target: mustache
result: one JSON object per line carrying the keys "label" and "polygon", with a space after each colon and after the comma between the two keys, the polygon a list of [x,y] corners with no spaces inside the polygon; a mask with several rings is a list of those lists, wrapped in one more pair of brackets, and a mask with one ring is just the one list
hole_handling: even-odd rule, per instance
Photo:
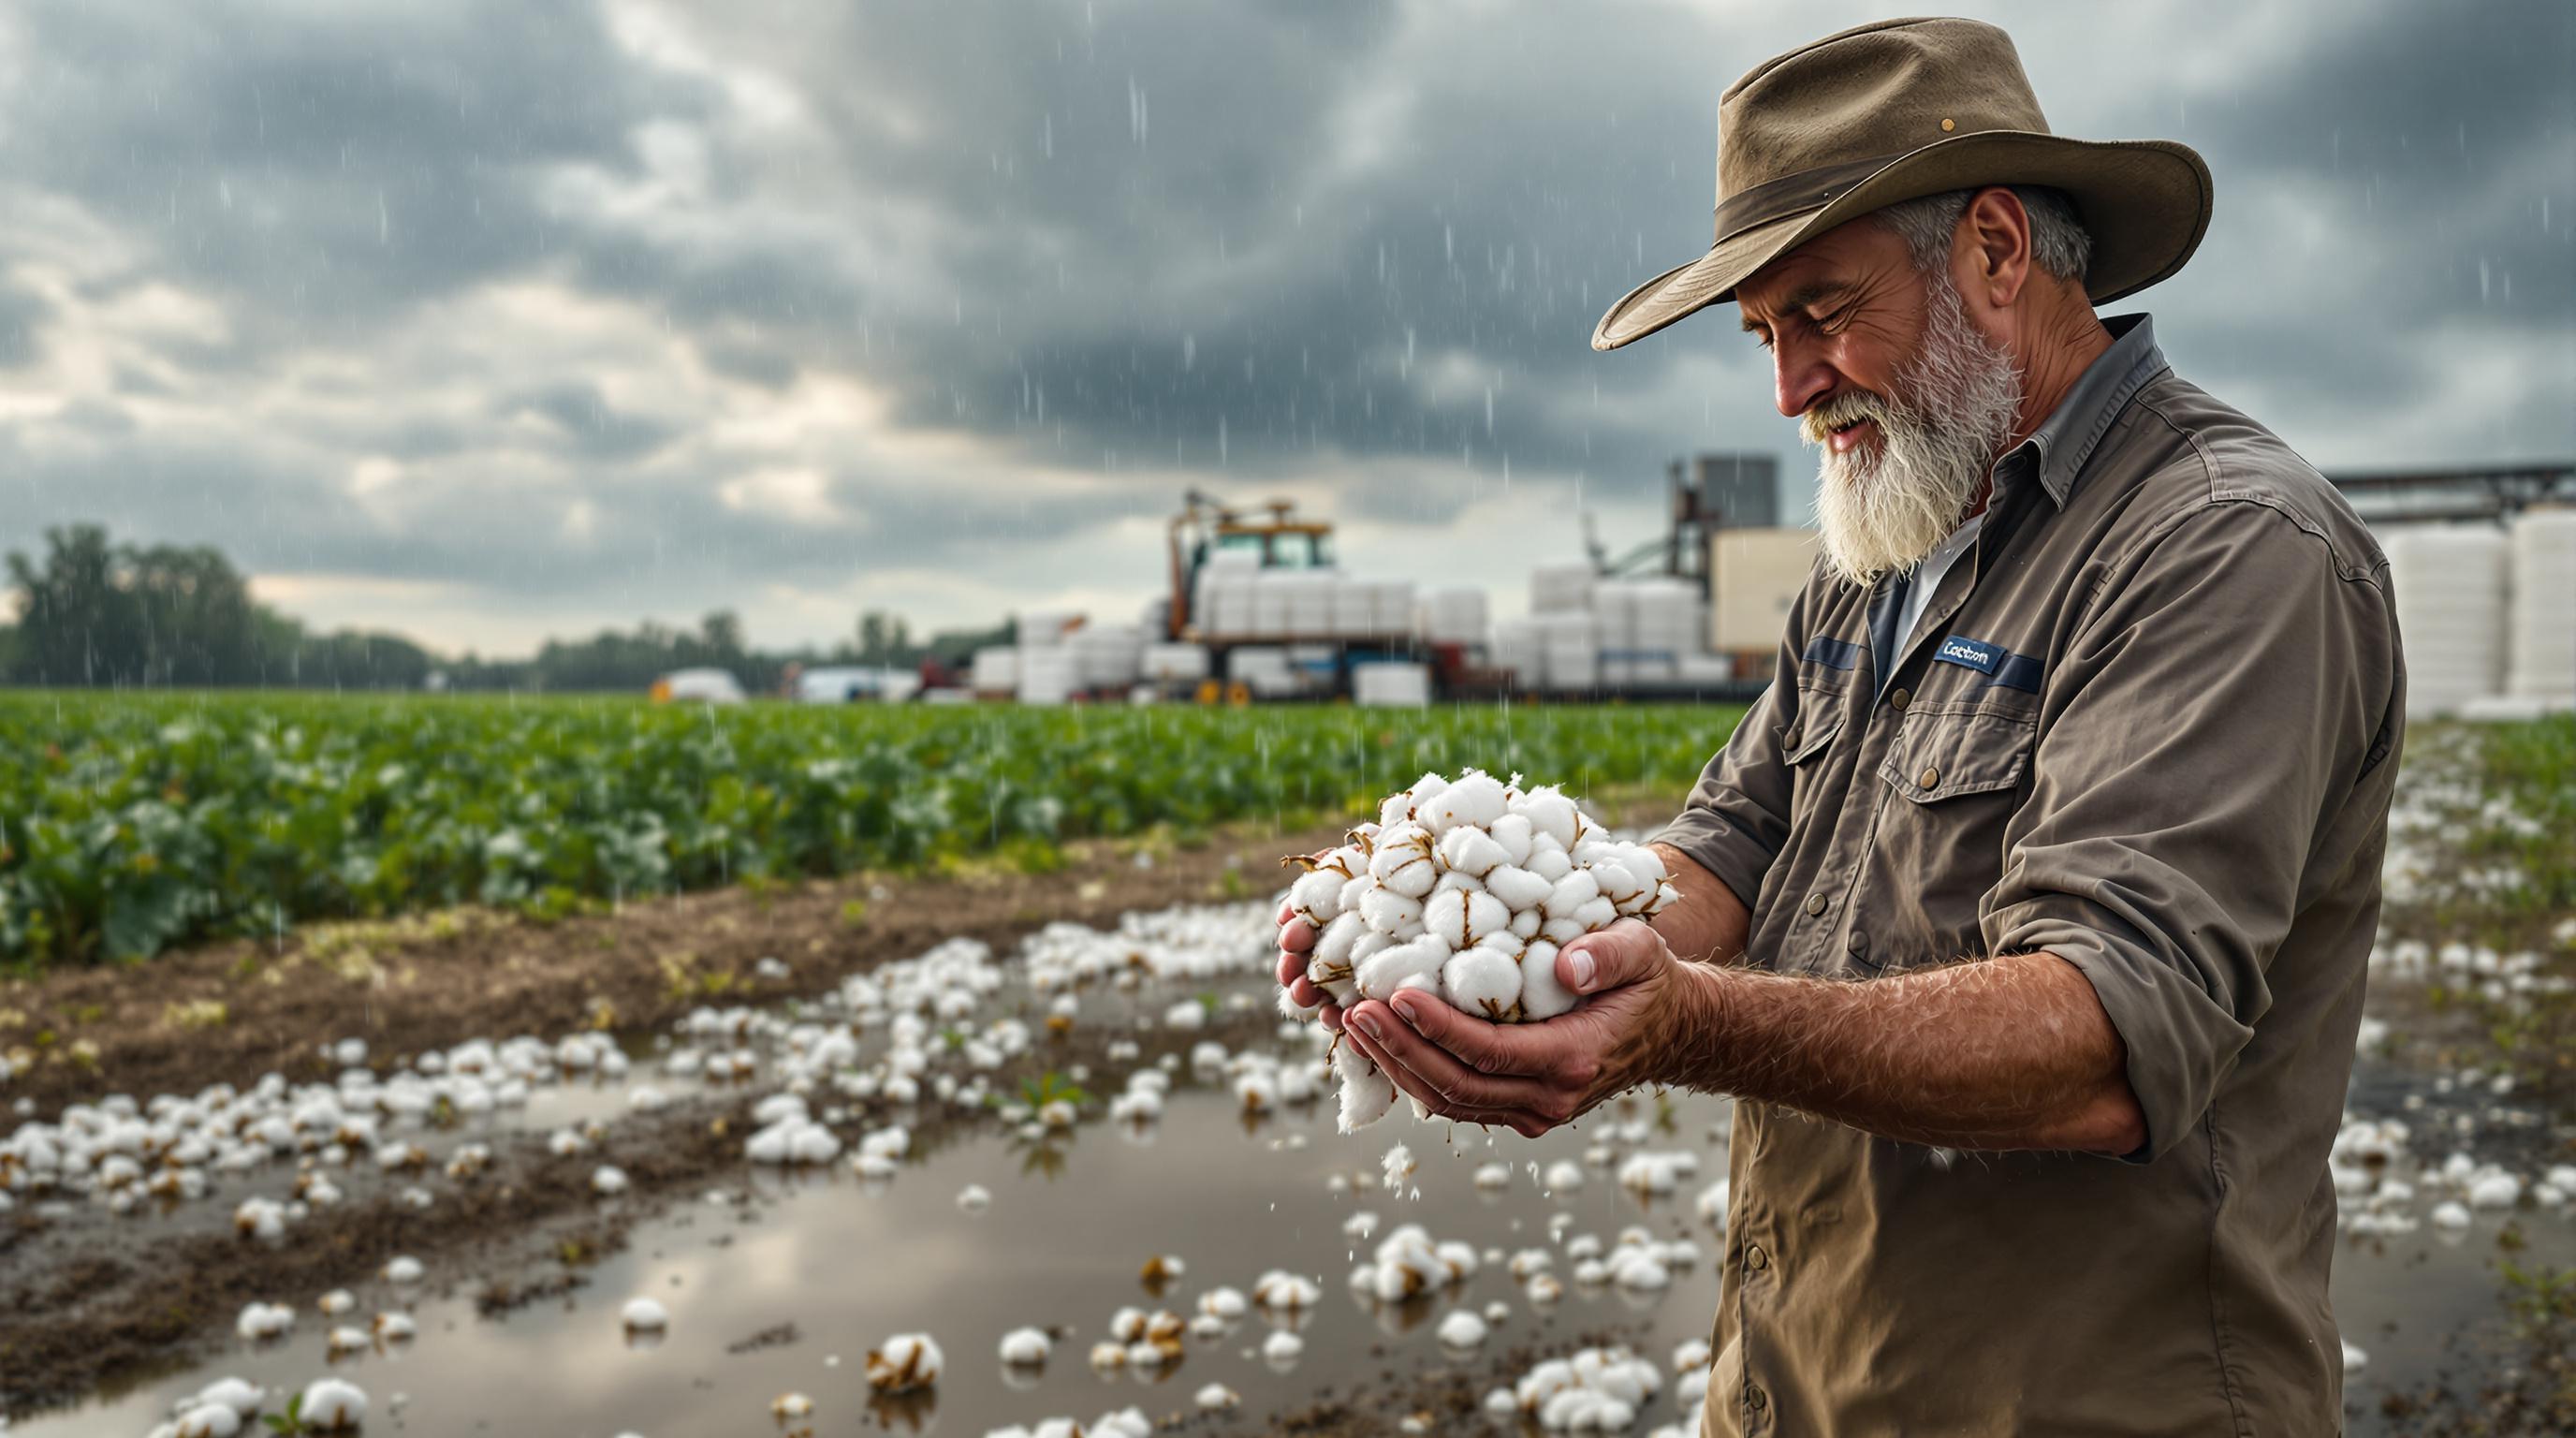
{"label": "mustache", "polygon": [[1841,393],[1808,410],[1800,420],[1801,439],[1807,445],[1821,447],[1827,443],[1832,430],[1863,420],[1878,420],[1884,429],[1894,407],[1883,397],[1871,391],[1854,390]]}

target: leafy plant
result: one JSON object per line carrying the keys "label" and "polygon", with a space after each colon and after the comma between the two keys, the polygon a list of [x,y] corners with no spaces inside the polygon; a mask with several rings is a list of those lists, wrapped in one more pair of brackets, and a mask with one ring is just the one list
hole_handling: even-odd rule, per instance
{"label": "leafy plant", "polygon": [[[773,886],[858,872],[1053,872],[1072,840],[1160,833],[1185,848],[1232,820],[1293,824],[1342,816],[1428,770],[1472,765],[1553,775],[1580,790],[1645,782],[1678,794],[1729,732],[1740,711],[1705,707],[1479,708],[1434,712],[1398,725],[1348,707],[1287,710],[749,705],[716,711],[618,698],[14,691],[0,696],[0,962],[19,967],[142,956],[211,937],[273,937],[291,925],[483,906],[557,920],[641,896],[731,885]],[[1269,879],[1231,873],[1228,892],[1248,897]],[[854,899],[841,920],[856,927],[867,911]]]}

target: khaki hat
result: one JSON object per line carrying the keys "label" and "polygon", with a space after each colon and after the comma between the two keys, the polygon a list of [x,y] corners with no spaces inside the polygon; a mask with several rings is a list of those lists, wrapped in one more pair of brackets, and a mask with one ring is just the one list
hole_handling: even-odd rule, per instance
{"label": "khaki hat", "polygon": [[1862,214],[1926,194],[1991,185],[2024,184],[2054,187],[2070,196],[2094,243],[2085,287],[2096,304],[2138,291],[2176,272],[2198,245],[2211,217],[2212,185],[2208,167],[2192,149],[2169,140],[2085,141],[2052,136],[2008,34],[1993,25],[1957,18],[1908,18],[1848,29],[1756,66],[1721,95],[1714,243],[1707,254],[1648,280],[1612,304],[1592,333],[1594,350],[1614,349],[1733,296],[1736,285],[1772,260]]}

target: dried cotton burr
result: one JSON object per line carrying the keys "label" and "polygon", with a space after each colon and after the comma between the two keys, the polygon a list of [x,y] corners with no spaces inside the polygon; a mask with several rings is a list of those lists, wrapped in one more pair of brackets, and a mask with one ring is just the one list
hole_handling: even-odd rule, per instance
{"label": "dried cotton burr", "polygon": [[[1381,802],[1375,821],[1359,824],[1336,849],[1282,861],[1303,871],[1289,886],[1286,908],[1314,931],[1306,977],[1338,1006],[1414,989],[1477,1017],[1497,1023],[1539,1022],[1569,1011],[1579,999],[1556,979],[1555,960],[1563,944],[1626,918],[1651,918],[1679,897],[1659,856],[1643,845],[1617,840],[1555,786],[1528,788],[1470,768],[1453,782],[1434,772]],[[1392,1107],[1397,1093],[1391,1081],[1351,1045],[1335,1047],[1330,1066],[1340,1083],[1340,1128],[1347,1133],[1377,1121]],[[1295,1019],[1315,1016],[1282,990],[1280,1010]]]}

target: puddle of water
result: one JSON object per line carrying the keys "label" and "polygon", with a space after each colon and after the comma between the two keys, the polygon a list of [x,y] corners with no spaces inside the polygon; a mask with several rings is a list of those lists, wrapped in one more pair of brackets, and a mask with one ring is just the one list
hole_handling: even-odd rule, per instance
{"label": "puddle of water", "polygon": [[[780,1201],[743,1210],[696,1204],[643,1228],[570,1299],[485,1322],[463,1298],[422,1304],[418,1342],[326,1368],[320,1357],[327,1325],[307,1304],[294,1335],[278,1348],[237,1351],[115,1399],[20,1423],[13,1434],[146,1433],[175,1399],[226,1373],[279,1389],[332,1370],[362,1385],[381,1412],[397,1390],[409,1397],[399,1421],[371,1422],[369,1430],[716,1432],[762,1421],[774,1396],[793,1389],[814,1397],[817,1422],[839,1428],[860,1414],[901,1431],[977,1434],[997,1425],[1139,1405],[1152,1416],[1189,1408],[1200,1386],[1218,1381],[1238,1391],[1253,1418],[1386,1369],[1452,1362],[1432,1331],[1450,1308],[1510,1304],[1484,1352],[1536,1342],[1552,1352],[1607,1324],[1640,1329],[1642,1350],[1662,1360],[1681,1339],[1704,1336],[1716,1297],[1715,1235],[1691,1215],[1692,1186],[1646,1205],[1595,1167],[1581,1190],[1542,1200],[1526,1164],[1578,1156],[1601,1136],[1598,1122],[1535,1142],[1462,1131],[1399,1117],[1352,1138],[1333,1133],[1328,1103],[1246,1127],[1220,1091],[1183,1087],[1160,1125],[1140,1132],[1096,1124],[1045,1150],[989,1135],[935,1154],[888,1185],[862,1185],[845,1174],[762,1182]],[[1346,1238],[1343,1223],[1360,1209],[1480,1248],[1548,1247],[1548,1213],[1561,1208],[1606,1243],[1630,1223],[1699,1243],[1703,1259],[1662,1294],[1587,1293],[1573,1284],[1551,1311],[1536,1313],[1498,1262],[1443,1295],[1387,1311],[1357,1300],[1345,1276],[1373,1245]],[[1320,1281],[1325,1302],[1293,1326],[1252,1312],[1221,1339],[1192,1338],[1178,1365],[1100,1376],[1086,1360],[1119,1305],[1193,1312],[1198,1295],[1221,1283],[1244,1291],[1273,1266]],[[948,1355],[935,1403],[871,1405],[861,1366],[871,1344],[911,1329],[932,1332]],[[1697,1151],[1706,1183],[1724,1164],[1707,1131],[1723,1105],[1696,1099],[1676,1104],[1677,1130],[1648,1146]],[[1004,1331],[1030,1326],[1069,1328],[1042,1371],[1006,1371],[994,1349]],[[672,1313],[667,1338],[650,1348],[627,1343],[618,1310],[635,1295],[657,1297]],[[1406,1195],[1376,1188],[1380,1155],[1401,1138],[1421,1162]],[[1154,1253],[1177,1253],[1189,1267],[1159,1300],[1143,1291],[1137,1268]],[[1281,1372],[1264,1362],[1258,1345],[1277,1326],[1297,1327],[1307,1349]],[[1473,1167],[1498,1159],[1515,1164],[1511,1188],[1489,1196],[1472,1188]],[[728,1347],[792,1322],[797,1341],[730,1354]],[[970,1182],[995,1194],[988,1211],[961,1213],[954,1198]],[[1337,1194],[1327,1184],[1337,1171],[1371,1186]]]}
{"label": "puddle of water", "polygon": [[[841,1166],[802,1178],[740,1171],[718,1181],[768,1198],[743,1208],[691,1202],[636,1230],[630,1249],[590,1271],[590,1285],[567,1299],[483,1321],[464,1297],[420,1304],[417,1342],[329,1365],[322,1355],[329,1326],[303,1293],[272,1296],[301,1306],[296,1333],[274,1348],[238,1347],[190,1371],[17,1425],[13,1435],[147,1434],[176,1398],[228,1373],[289,1393],[328,1371],[353,1379],[374,1401],[372,1432],[762,1432],[772,1397],[795,1390],[813,1397],[817,1428],[869,1424],[903,1432],[978,1435],[995,1426],[1139,1405],[1152,1417],[1189,1409],[1200,1386],[1218,1381],[1242,1394],[1244,1426],[1360,1380],[1457,1364],[1487,1383],[1509,1381],[1496,1356],[1512,1348],[1567,1352],[1588,1332],[1614,1327],[1661,1366],[1680,1341],[1706,1336],[1715,1300],[1718,1235],[1694,1216],[1693,1195],[1723,1172],[1722,1102],[1678,1095],[1671,1128],[1642,1146],[1697,1153],[1700,1173],[1651,1204],[1618,1188],[1611,1168],[1589,1167],[1581,1190],[1542,1196],[1531,1171],[1606,1140],[1605,1117],[1534,1142],[1394,1117],[1357,1137],[1333,1133],[1329,1101],[1246,1127],[1221,1085],[1182,1081],[1161,1124],[1141,1130],[1097,1123],[1040,1147],[989,1130],[912,1162],[891,1185],[860,1184]],[[2452,1331],[2497,1324],[2496,1236],[2509,1215],[2480,1212],[2470,1230],[2343,1243],[2333,1297],[2347,1337],[2370,1352],[2370,1368],[2352,1382],[2352,1433],[2383,1433],[2374,1394],[2431,1380]],[[1193,1313],[1198,1296],[1218,1284],[1243,1290],[1274,1266],[1317,1279],[1325,1301],[1296,1324],[1306,1351],[1275,1369],[1258,1349],[1275,1324],[1256,1310],[1218,1339],[1191,1338],[1178,1365],[1100,1375],[1086,1361],[1120,1305]],[[1379,1233],[1408,1220],[1483,1250],[1552,1249],[1565,1298],[1535,1310],[1500,1264],[1489,1260],[1465,1285],[1392,1311],[1357,1299],[1346,1275],[1374,1244],[1346,1237],[1344,1222],[1363,1208],[1379,1215]],[[1654,1295],[1580,1289],[1548,1220],[1558,1210],[1607,1244],[1630,1223],[1698,1243],[1702,1260]],[[896,1406],[871,1402],[862,1368],[867,1349],[897,1332],[932,1333],[948,1357],[935,1399]],[[2521,1211],[2522,1264],[2576,1264],[2576,1227],[2562,1214]],[[1445,1353],[1432,1331],[1450,1309],[1510,1306],[1478,1356]],[[1007,1370],[994,1351],[1001,1334],[1024,1325],[1062,1330],[1043,1370]],[[620,1307],[639,1294],[664,1302],[672,1325],[658,1344],[631,1344],[621,1331]],[[1188,1271],[1157,1300],[1142,1289],[1137,1268],[1157,1252],[1182,1256]],[[1380,1156],[1401,1139],[1420,1163],[1402,1194],[1378,1186]],[[1511,1186],[1493,1195],[1473,1188],[1472,1170],[1494,1160],[1512,1165]],[[1644,1412],[1637,1431],[1678,1416],[1668,1387]],[[970,1182],[991,1190],[991,1208],[967,1214],[954,1201]],[[731,1349],[791,1323],[795,1341]],[[2391,1176],[2418,1178],[2409,1158]]]}

